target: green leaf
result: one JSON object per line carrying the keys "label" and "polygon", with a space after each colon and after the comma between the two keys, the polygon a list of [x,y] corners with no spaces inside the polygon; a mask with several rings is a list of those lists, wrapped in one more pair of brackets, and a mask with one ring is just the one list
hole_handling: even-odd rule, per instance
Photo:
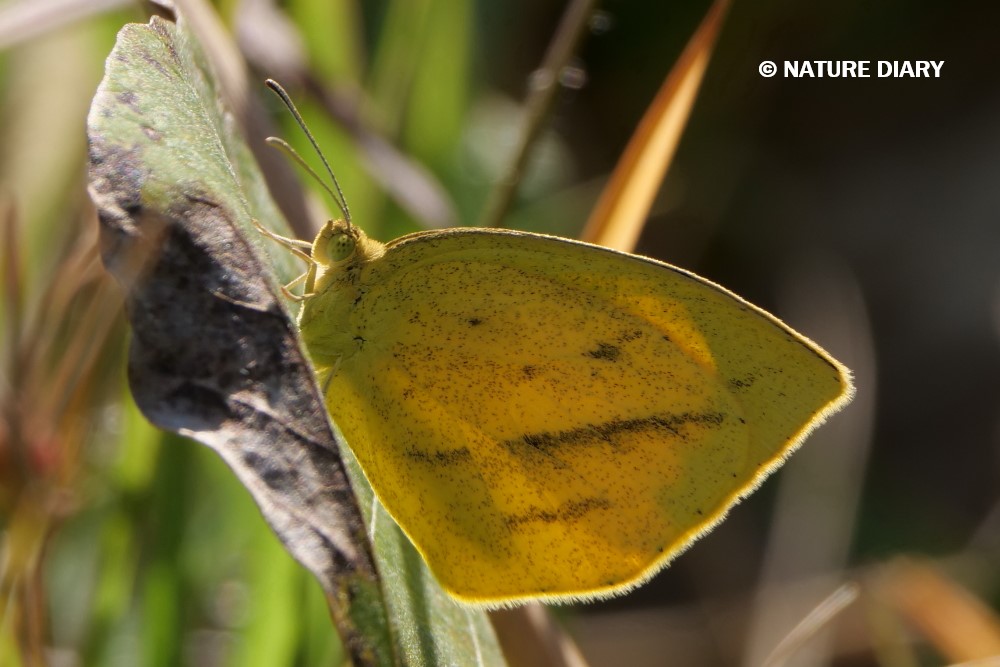
{"label": "green leaf", "polygon": [[275,230],[284,226],[232,115],[223,108],[206,58],[184,25],[155,18],[148,24],[123,27],[89,114],[90,192],[100,212],[102,258],[124,288],[134,337],[129,356],[129,380],[138,406],[154,425],[192,437],[218,452],[248,489],[286,548],[319,579],[346,649],[356,665],[504,664],[485,613],[458,605],[444,594],[412,547],[383,511],[377,513],[375,557],[365,531],[372,525],[359,508],[371,509],[371,491],[341,438],[334,437],[310,367],[277,287],[294,273],[283,250],[265,241],[252,225],[254,219]]}

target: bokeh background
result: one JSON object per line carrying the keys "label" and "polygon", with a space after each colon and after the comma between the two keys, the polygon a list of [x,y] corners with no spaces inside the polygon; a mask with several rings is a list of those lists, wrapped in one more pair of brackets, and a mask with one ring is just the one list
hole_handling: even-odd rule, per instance
{"label": "bokeh background", "polygon": [[[889,2],[885,3],[763,1],[732,6],[681,145],[636,251],[697,271],[783,318],[855,370],[858,396],[725,522],[646,586],[620,599],[555,610],[591,665],[759,665],[803,619],[838,590],[845,607],[814,631],[789,665],[938,665],[970,658],[965,630],[980,627],[997,642],[1000,581],[1000,185],[1000,7],[985,3]],[[212,451],[149,427],[130,403],[123,369],[127,337],[118,290],[105,276],[95,253],[97,220],[85,193],[85,115],[118,27],[148,18],[144,7],[129,2],[33,1],[0,5],[0,210],[3,280],[0,315],[0,666],[42,664],[32,646],[52,665],[329,665],[339,656],[320,590],[283,551],[238,483]],[[542,60],[566,6],[563,2],[225,0],[214,5],[251,64],[251,81],[287,137],[297,135],[260,82],[269,75],[286,81],[336,168],[357,222],[382,240],[434,223],[475,224],[510,155],[533,71]],[[506,224],[518,228],[577,236],[621,150],[710,3],[610,2],[602,2],[559,94]],[[938,79],[767,79],[757,73],[761,60],[882,60],[945,60]],[[316,100],[319,89],[340,99],[342,116],[334,120]],[[331,213],[317,195],[303,226]],[[389,146],[389,161],[373,158],[372,136]]]}

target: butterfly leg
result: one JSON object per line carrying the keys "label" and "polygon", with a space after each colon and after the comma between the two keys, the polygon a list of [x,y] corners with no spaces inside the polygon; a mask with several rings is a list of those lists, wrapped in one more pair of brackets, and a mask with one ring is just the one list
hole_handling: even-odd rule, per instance
{"label": "butterfly leg", "polygon": [[306,280],[315,268],[316,264],[312,257],[302,249],[312,249],[312,244],[307,242],[282,236],[275,233],[261,225],[256,219],[252,219],[252,223],[262,235],[278,243],[309,264],[309,269],[281,288],[283,294],[290,300],[300,302],[310,297],[312,293],[299,295],[292,293],[291,289]]}
{"label": "butterfly leg", "polygon": [[327,367],[316,370],[316,377],[320,390],[320,394],[325,404],[327,401],[330,388],[333,379],[336,374],[336,367]]}
{"label": "butterfly leg", "polygon": [[279,235],[261,225],[259,221],[253,218],[252,222],[256,228],[261,234],[285,247],[301,259],[310,264],[316,264],[310,254],[304,251],[312,248],[312,244],[308,242]]}
{"label": "butterfly leg", "polygon": [[299,276],[289,283],[281,287],[282,292],[286,298],[292,301],[299,302],[303,301],[314,295],[311,293],[299,295],[291,292],[291,289],[305,281],[309,274],[308,271]]}

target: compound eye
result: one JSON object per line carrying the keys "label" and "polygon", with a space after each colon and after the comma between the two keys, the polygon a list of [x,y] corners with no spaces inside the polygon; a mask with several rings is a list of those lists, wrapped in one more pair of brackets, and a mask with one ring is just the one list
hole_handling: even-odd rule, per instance
{"label": "compound eye", "polygon": [[353,254],[356,247],[356,240],[352,235],[342,232],[333,235],[330,239],[328,247],[328,253],[329,257],[332,262],[338,262],[347,259]]}

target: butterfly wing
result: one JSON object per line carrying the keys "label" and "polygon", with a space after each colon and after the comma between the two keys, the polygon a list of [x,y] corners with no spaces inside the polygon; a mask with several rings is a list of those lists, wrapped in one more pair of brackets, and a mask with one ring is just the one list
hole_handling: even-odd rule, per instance
{"label": "butterfly wing", "polygon": [[412,540],[444,587],[461,599],[491,603],[604,596],[641,583],[722,518],[729,507],[758,485],[817,423],[848,400],[852,389],[846,370],[824,352],[774,318],[714,284],[669,265],[576,242],[525,233],[481,230],[413,234],[388,245],[385,256],[365,267],[359,278],[363,293],[352,310],[349,329],[356,344],[344,355],[329,382],[328,405],[382,503]]}

